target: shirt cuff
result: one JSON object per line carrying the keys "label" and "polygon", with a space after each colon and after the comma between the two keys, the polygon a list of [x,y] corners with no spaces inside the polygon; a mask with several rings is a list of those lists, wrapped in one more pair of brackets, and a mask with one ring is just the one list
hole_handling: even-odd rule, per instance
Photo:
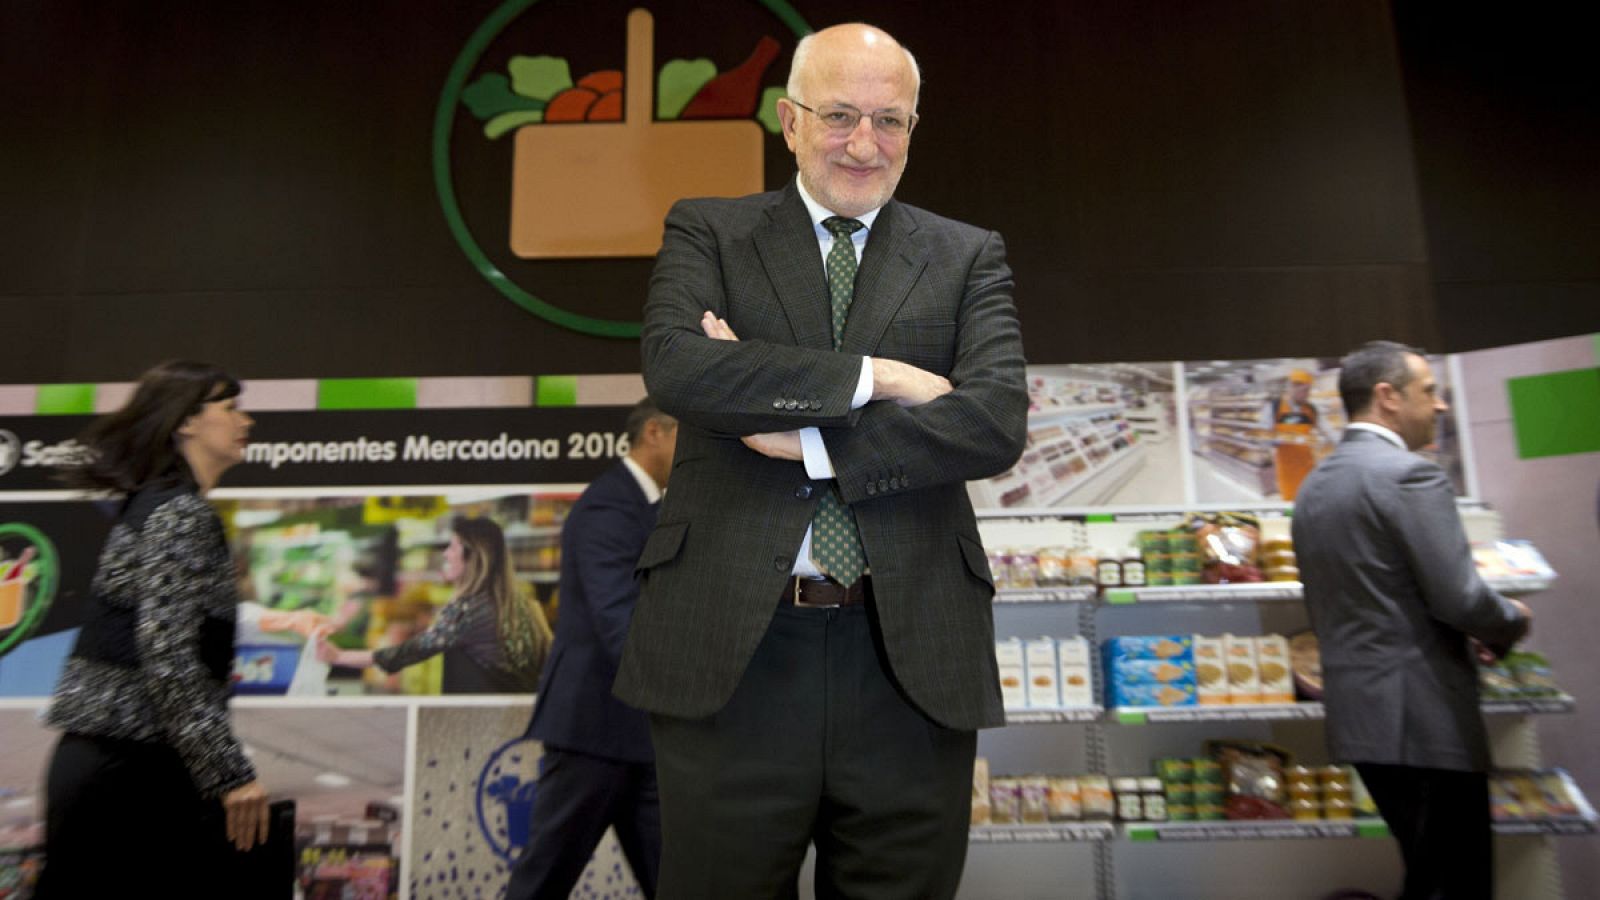
{"label": "shirt cuff", "polygon": [[850,409],[858,409],[864,406],[870,399],[874,390],[874,382],[870,357],[863,356],[861,372],[856,390],[851,400]]}
{"label": "shirt cuff", "polygon": [[807,427],[799,429],[804,464],[808,477],[812,479],[831,479],[836,476],[825,444],[817,427]]}

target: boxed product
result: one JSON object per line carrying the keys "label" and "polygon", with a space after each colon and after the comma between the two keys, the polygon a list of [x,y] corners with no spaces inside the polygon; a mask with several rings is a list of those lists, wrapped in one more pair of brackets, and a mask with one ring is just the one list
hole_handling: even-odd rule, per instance
{"label": "boxed product", "polygon": [[1255,648],[1260,686],[1261,703],[1292,703],[1296,699],[1287,638],[1281,635],[1263,635],[1255,638]]}
{"label": "boxed product", "polygon": [[1017,638],[1010,638],[996,641],[996,657],[1002,694],[1003,706],[1007,709],[1023,709],[1027,707],[1026,678],[1023,647],[1021,640]]}
{"label": "boxed product", "polygon": [[1226,705],[1232,701],[1224,656],[1224,642],[1222,637],[1197,635],[1193,639],[1193,655],[1195,663],[1198,702],[1203,705]]}
{"label": "boxed product", "polygon": [[1049,777],[1049,788],[1048,801],[1050,821],[1068,821],[1081,819],[1083,815],[1081,790],[1077,777]]}
{"label": "boxed product", "polygon": [[1062,705],[1058,681],[1059,669],[1055,638],[1044,637],[1028,641],[1024,647],[1024,660],[1026,675],[1025,693],[1027,706],[1031,708],[1055,708]]}
{"label": "boxed product", "polygon": [[1011,777],[997,777],[990,780],[991,810],[991,823],[997,825],[1012,825],[1019,823],[1021,794],[1019,780]]}
{"label": "boxed product", "polygon": [[1223,638],[1231,704],[1253,704],[1261,702],[1261,684],[1255,649],[1255,642],[1252,637],[1225,634]]}
{"label": "boxed product", "polygon": [[1111,638],[1104,642],[1103,649],[1107,663],[1120,659],[1169,660],[1184,660],[1192,662],[1192,635],[1171,635],[1167,636],[1128,636]]}
{"label": "boxed product", "polygon": [[1158,684],[1191,683],[1196,680],[1196,670],[1194,664],[1187,660],[1173,661],[1169,660],[1118,659],[1108,663],[1108,679],[1120,687],[1128,687]]}
{"label": "boxed product", "polygon": [[1059,639],[1057,647],[1059,668],[1058,679],[1061,695],[1061,705],[1067,707],[1081,707],[1094,705],[1093,685],[1091,679],[1089,653],[1086,639],[1081,636]]}
{"label": "boxed product", "polygon": [[1194,681],[1176,683],[1124,686],[1111,685],[1108,689],[1110,693],[1109,702],[1111,706],[1158,706],[1167,707],[1196,705],[1198,701]]}
{"label": "boxed product", "polygon": [[1106,820],[1114,817],[1115,805],[1109,777],[1102,775],[1084,775],[1078,777],[1082,814],[1084,819],[1095,820]]}
{"label": "boxed product", "polygon": [[974,763],[972,793],[971,825],[988,825],[991,819],[991,802],[989,764],[986,758],[981,756],[976,758]]}

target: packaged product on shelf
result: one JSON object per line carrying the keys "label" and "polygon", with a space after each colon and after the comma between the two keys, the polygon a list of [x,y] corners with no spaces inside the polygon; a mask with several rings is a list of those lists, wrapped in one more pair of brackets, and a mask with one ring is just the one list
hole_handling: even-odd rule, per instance
{"label": "packaged product on shelf", "polygon": [[1069,564],[1069,583],[1074,586],[1092,586],[1098,583],[1098,561],[1092,551],[1087,548],[1076,548],[1070,557]]}
{"label": "packaged product on shelf", "polygon": [[1060,686],[1062,707],[1083,707],[1095,705],[1090,670],[1090,661],[1087,640],[1080,636],[1059,639],[1057,647],[1059,664],[1058,681]]}
{"label": "packaged product on shelf", "polygon": [[1191,635],[1168,635],[1164,636],[1129,636],[1108,638],[1102,646],[1107,660],[1124,659],[1184,660],[1192,662],[1192,647],[1193,639]]}
{"label": "packaged product on shelf", "polygon": [[1261,690],[1260,675],[1255,652],[1255,642],[1252,637],[1227,634],[1223,635],[1224,653],[1228,675],[1230,704],[1253,704],[1261,702]]}
{"label": "packaged product on shelf", "polygon": [[1031,588],[1038,586],[1038,563],[1037,550],[1030,549],[1013,549],[1008,552],[1009,585],[1016,588]]}
{"label": "packaged product on shelf", "polygon": [[1063,586],[1070,583],[1070,559],[1067,549],[1058,547],[1039,548],[1037,555],[1037,583],[1041,586]]}
{"label": "packaged product on shelf", "polygon": [[1048,803],[1049,791],[1048,778],[1041,775],[1023,777],[1019,779],[1019,821],[1024,824],[1043,824],[1049,821],[1049,807]]}
{"label": "packaged product on shelf", "polygon": [[1354,818],[1354,809],[1351,801],[1348,797],[1330,796],[1323,799],[1322,814],[1325,819],[1332,820],[1348,820]]}
{"label": "packaged product on shelf", "polygon": [[975,758],[973,774],[971,824],[975,826],[989,824],[991,820],[991,805],[990,774],[988,760],[982,756]]}
{"label": "packaged product on shelf", "polygon": [[1491,542],[1472,544],[1472,556],[1480,577],[1487,579],[1536,578],[1545,579],[1555,578],[1556,573],[1536,548],[1530,542],[1517,540],[1502,540]]}
{"label": "packaged product on shelf", "polygon": [[1364,817],[1375,817],[1380,816],[1376,804],[1354,767],[1349,767],[1351,782],[1352,802],[1355,814]]}
{"label": "packaged product on shelf", "polygon": [[1011,551],[1004,549],[988,548],[986,553],[992,576],[997,588],[1009,588],[1015,586],[1011,583],[1010,570]]}
{"label": "packaged product on shelf", "polygon": [[1192,777],[1193,783],[1197,785],[1212,785],[1220,787],[1224,784],[1224,777],[1221,763],[1216,759],[1208,756],[1191,759]]}
{"label": "packaged product on shelf", "polygon": [[1499,700],[1521,698],[1521,686],[1503,659],[1489,665],[1479,665],[1479,679],[1480,695],[1485,699]]}
{"label": "packaged product on shelf", "polygon": [[1213,584],[1261,582],[1264,578],[1258,564],[1257,551],[1260,538],[1258,520],[1253,516],[1240,513],[1193,513],[1186,517],[1185,527],[1195,535],[1202,558],[1202,577],[1204,582]]}
{"label": "packaged product on shelf", "polygon": [[1102,820],[1111,819],[1115,812],[1115,804],[1109,777],[1102,775],[1082,775],[1078,777],[1083,818],[1090,820]]}
{"label": "packaged product on shelf", "polygon": [[1193,784],[1195,774],[1193,763],[1187,758],[1162,758],[1155,761],[1154,767],[1157,776],[1164,784]]}
{"label": "packaged product on shelf", "polygon": [[1195,662],[1198,702],[1202,705],[1225,705],[1231,702],[1230,688],[1224,657],[1224,642],[1221,636],[1194,635],[1192,652]]}
{"label": "packaged product on shelf", "polygon": [[1310,629],[1295,634],[1289,638],[1289,656],[1296,692],[1300,698],[1313,701],[1321,699],[1323,683],[1319,647],[1315,634]]}
{"label": "packaged product on shelf", "polygon": [[1074,821],[1083,818],[1082,796],[1078,778],[1065,776],[1054,776],[1049,779],[1048,795],[1049,821]]}
{"label": "packaged product on shelf", "polygon": [[1173,707],[1198,705],[1195,683],[1191,680],[1177,683],[1126,686],[1108,685],[1108,701],[1110,706],[1143,707]]}
{"label": "packaged product on shelf", "polygon": [[1287,818],[1289,814],[1285,804],[1284,770],[1292,761],[1291,755],[1281,747],[1261,742],[1232,740],[1206,741],[1207,750],[1221,765],[1225,785],[1224,807],[1228,819],[1266,819]]}
{"label": "packaged product on shelf", "polygon": [[1159,822],[1168,820],[1167,804],[1163,785],[1159,777],[1149,776],[1138,778],[1139,789],[1143,806],[1143,816],[1146,821]]}
{"label": "packaged product on shelf", "polygon": [[1026,675],[1022,641],[1018,638],[1010,638],[996,641],[996,656],[1002,693],[1003,706],[1007,709],[1025,709],[1027,704],[1026,683]]}
{"label": "packaged product on shelf", "polygon": [[1129,587],[1141,587],[1146,585],[1146,569],[1142,558],[1135,548],[1125,548],[1122,552],[1122,559],[1121,564],[1123,585]]}
{"label": "packaged product on shelf", "polygon": [[1057,708],[1062,704],[1058,682],[1059,668],[1056,649],[1056,640],[1049,636],[1027,641],[1024,648],[1026,677],[1026,703],[1031,708]]}
{"label": "packaged product on shelf", "polygon": [[997,777],[990,780],[991,823],[997,825],[1008,825],[1017,824],[1020,819],[1020,786],[1017,778],[1005,777]]}
{"label": "packaged product on shelf", "polygon": [[1123,578],[1122,565],[1120,553],[1115,551],[1102,550],[1097,552],[1097,583],[1103,588],[1115,588],[1123,585]]}
{"label": "packaged product on shelf", "polygon": [[[1191,783],[1170,783],[1165,785],[1168,818],[1172,821],[1192,821],[1197,818],[1195,792],[1195,786]],[[1220,801],[1218,801],[1218,811],[1220,816]]]}
{"label": "packaged product on shelf", "polygon": [[[1534,821],[1573,816],[1579,813],[1578,803],[1569,790],[1567,780],[1560,770],[1499,770],[1490,773],[1491,793],[1491,812],[1502,819]],[[1499,793],[1511,797],[1511,804],[1501,803],[1502,809],[1495,809],[1495,799]]]}
{"label": "packaged product on shelf", "polygon": [[1538,653],[1526,651],[1518,651],[1508,654],[1504,661],[1517,684],[1517,695],[1524,697],[1538,697],[1560,695],[1561,689],[1555,680],[1545,657]]}
{"label": "packaged product on shelf", "polygon": [[1260,696],[1263,703],[1292,703],[1296,699],[1290,666],[1288,640],[1283,636],[1270,634],[1255,637],[1255,648],[1260,680]]}
{"label": "packaged product on shelf", "polygon": [[1113,659],[1109,664],[1109,678],[1121,688],[1158,684],[1193,684],[1197,675],[1193,662],[1185,659],[1167,660],[1125,659]]}
{"label": "packaged product on shelf", "polygon": [[1143,800],[1140,790],[1139,779],[1135,777],[1117,777],[1112,780],[1112,787],[1115,798],[1117,818],[1122,821],[1139,821],[1143,819]]}

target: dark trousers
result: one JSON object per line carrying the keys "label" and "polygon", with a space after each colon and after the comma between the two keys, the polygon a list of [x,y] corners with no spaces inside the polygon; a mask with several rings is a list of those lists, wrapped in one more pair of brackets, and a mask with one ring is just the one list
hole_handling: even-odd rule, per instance
{"label": "dark trousers", "polygon": [[711,718],[695,720],[651,716],[661,790],[664,845],[659,898],[666,900],[793,898],[809,843],[816,846],[816,897],[820,900],[924,900],[953,897],[959,884],[967,849],[976,733],[941,728],[912,707],[892,682],[866,606],[812,610],[781,605],[731,700]]}
{"label": "dark trousers", "polygon": [[1405,867],[1404,891],[1400,900],[1490,900],[1493,895],[1493,844],[1486,773],[1356,762],[1356,768],[1400,848]]}
{"label": "dark trousers", "polygon": [[540,763],[540,774],[532,812],[529,843],[513,868],[507,889],[506,900],[567,900],[608,827],[615,827],[620,845],[645,898],[656,894],[661,848],[660,807],[653,763],[630,763],[547,747]]}
{"label": "dark trousers", "polygon": [[210,898],[235,895],[220,804],[201,798],[175,750],[159,744],[68,734],[60,738],[47,774],[46,859],[34,896],[38,900],[78,900],[93,897],[154,896],[177,898]]}

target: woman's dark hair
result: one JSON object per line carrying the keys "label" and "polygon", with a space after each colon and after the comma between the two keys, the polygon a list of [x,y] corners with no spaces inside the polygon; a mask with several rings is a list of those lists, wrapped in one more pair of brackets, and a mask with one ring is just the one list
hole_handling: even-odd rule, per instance
{"label": "woman's dark hair", "polygon": [[205,404],[239,395],[239,382],[217,366],[196,361],[170,360],[158,364],[142,374],[130,399],[120,409],[95,420],[78,438],[88,453],[85,464],[65,469],[59,478],[69,486],[90,491],[130,494],[163,477],[187,473],[187,464],[175,446],[173,435],[189,417],[200,413]]}

